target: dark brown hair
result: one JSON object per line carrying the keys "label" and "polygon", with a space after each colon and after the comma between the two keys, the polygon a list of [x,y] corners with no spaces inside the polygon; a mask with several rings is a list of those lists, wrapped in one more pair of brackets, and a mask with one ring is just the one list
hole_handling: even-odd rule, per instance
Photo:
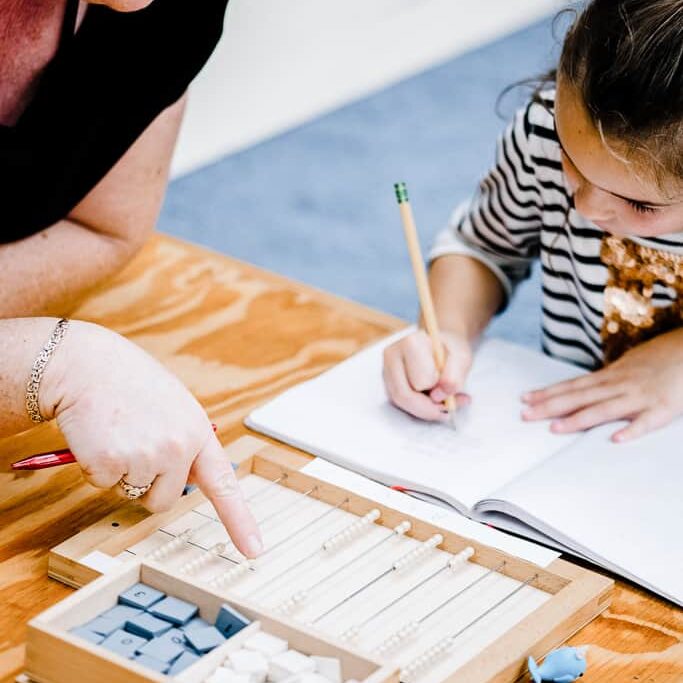
{"label": "dark brown hair", "polygon": [[578,13],[565,38],[557,73],[578,91],[594,124],[608,144],[611,139],[625,145],[626,156],[647,165],[660,185],[665,185],[672,177],[683,183],[683,0],[592,0]]}

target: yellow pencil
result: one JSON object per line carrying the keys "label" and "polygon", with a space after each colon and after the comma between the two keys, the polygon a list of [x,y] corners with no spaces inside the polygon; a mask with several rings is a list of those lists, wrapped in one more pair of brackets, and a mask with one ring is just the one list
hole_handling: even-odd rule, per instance
{"label": "yellow pencil", "polygon": [[[431,341],[436,367],[440,373],[443,369],[446,359],[444,346],[441,339],[425,266],[422,256],[413,215],[405,183],[401,182],[394,185],[409,253],[416,282],[420,306],[426,329]],[[454,396],[450,396],[445,399],[444,404],[448,412],[452,425],[456,409],[456,402]]]}

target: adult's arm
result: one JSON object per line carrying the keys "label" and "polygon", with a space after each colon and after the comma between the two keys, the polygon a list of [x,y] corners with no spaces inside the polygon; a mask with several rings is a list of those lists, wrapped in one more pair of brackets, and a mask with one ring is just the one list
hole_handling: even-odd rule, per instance
{"label": "adult's arm", "polygon": [[155,226],[167,185],[170,163],[185,105],[185,97],[159,115],[112,169],[72,211],[68,217],[38,233],[16,242],[0,245],[0,318],[39,315],[59,315],[65,313],[78,297],[123,267],[144,244]]}

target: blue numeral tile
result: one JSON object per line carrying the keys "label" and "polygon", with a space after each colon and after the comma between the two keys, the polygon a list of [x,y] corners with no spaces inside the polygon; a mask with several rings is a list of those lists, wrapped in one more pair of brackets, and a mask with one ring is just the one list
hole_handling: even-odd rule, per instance
{"label": "blue numeral tile", "polygon": [[196,651],[203,654],[210,651],[225,641],[226,637],[214,626],[210,626],[202,628],[195,629],[185,633],[185,638]]}
{"label": "blue numeral tile", "polygon": [[117,653],[127,658],[132,657],[139,648],[144,646],[147,642],[144,638],[126,632],[122,630],[117,630],[102,642],[101,646],[109,650]]}
{"label": "blue numeral tile", "polygon": [[92,632],[105,637],[110,635],[117,630],[123,629],[125,623],[125,619],[115,619],[103,616],[99,616],[83,625],[84,628]]}
{"label": "blue numeral tile", "polygon": [[145,654],[159,660],[167,662],[172,662],[186,651],[185,644],[185,636],[183,632],[177,629],[173,629],[160,636],[148,642],[136,651],[140,654]]}
{"label": "blue numeral tile", "polygon": [[180,627],[182,631],[186,632],[197,628],[201,628],[206,627],[211,625],[206,621],[200,617],[195,617],[187,623]]}
{"label": "blue numeral tile", "polygon": [[117,620],[122,624],[121,629],[126,621],[135,617],[143,613],[143,609],[138,608],[126,605],[117,605],[99,615],[102,617]]}
{"label": "blue numeral tile", "polygon": [[161,661],[147,655],[143,654],[135,656],[134,661],[148,668],[159,672],[164,674],[168,672],[170,665],[166,662]]}
{"label": "blue numeral tile", "polygon": [[177,625],[182,625],[190,621],[198,612],[198,607],[191,603],[169,596],[152,606],[148,611],[153,615]]}
{"label": "blue numeral tile", "polygon": [[170,676],[176,675],[193,664],[200,659],[199,655],[196,655],[189,652],[184,652],[172,665],[167,673]]}
{"label": "blue numeral tile", "polygon": [[164,593],[156,589],[142,583],[138,583],[128,589],[119,596],[119,603],[131,606],[145,610],[165,597]]}
{"label": "blue numeral tile", "polygon": [[129,632],[143,637],[147,639],[151,639],[160,636],[168,631],[172,628],[171,624],[148,613],[144,613],[126,622],[125,630]]}
{"label": "blue numeral tile", "polygon": [[215,625],[218,630],[222,632],[227,639],[241,630],[250,623],[249,619],[233,608],[225,603],[221,608],[218,614]]}
{"label": "blue numeral tile", "polygon": [[70,632],[92,643],[96,644],[100,644],[105,638],[105,636],[90,630],[89,630],[83,626],[71,629],[70,628]]}

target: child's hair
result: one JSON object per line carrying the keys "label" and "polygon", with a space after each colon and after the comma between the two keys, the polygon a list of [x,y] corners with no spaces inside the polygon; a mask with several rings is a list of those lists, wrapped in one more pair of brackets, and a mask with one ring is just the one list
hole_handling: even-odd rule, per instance
{"label": "child's hair", "polygon": [[646,167],[662,187],[670,186],[671,178],[683,183],[683,0],[592,0],[577,16],[566,34],[557,73],[578,91],[593,122],[608,146],[611,140],[624,144],[627,158],[646,162]]}

